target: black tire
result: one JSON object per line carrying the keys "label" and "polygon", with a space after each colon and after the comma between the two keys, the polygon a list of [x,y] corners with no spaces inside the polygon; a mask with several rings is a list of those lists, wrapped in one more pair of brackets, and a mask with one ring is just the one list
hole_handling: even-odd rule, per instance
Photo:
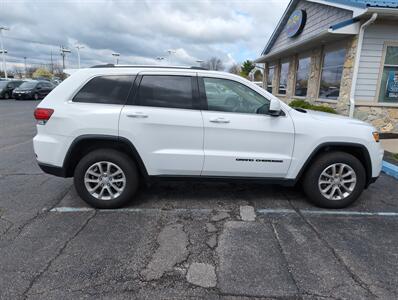
{"label": "black tire", "polygon": [[[77,165],[74,172],[74,185],[80,197],[87,203],[95,208],[108,209],[119,208],[125,205],[133,199],[133,197],[137,190],[139,183],[139,174],[135,162],[124,153],[111,149],[99,149],[89,153],[82,158]],[[104,161],[110,162],[118,166],[124,173],[126,180],[124,190],[116,198],[108,200],[103,200],[95,198],[87,189],[84,180],[86,172],[94,163]]]}
{"label": "black tire", "polygon": [[4,99],[8,100],[10,97],[9,93],[6,92],[4,95]]}
{"label": "black tire", "polygon": [[38,94],[36,92],[34,95],[34,100],[39,100],[40,98]]}
{"label": "black tire", "polygon": [[[311,202],[320,207],[327,208],[343,208],[348,206],[354,202],[360,195],[365,187],[366,179],[366,175],[365,168],[359,160],[351,154],[343,152],[329,152],[318,156],[313,162],[312,160],[311,165],[304,175],[303,188],[306,195]],[[322,194],[318,185],[318,181],[323,171],[329,166],[336,163],[346,164],[354,170],[356,177],[356,183],[351,193],[345,199],[335,200],[329,199]]]}

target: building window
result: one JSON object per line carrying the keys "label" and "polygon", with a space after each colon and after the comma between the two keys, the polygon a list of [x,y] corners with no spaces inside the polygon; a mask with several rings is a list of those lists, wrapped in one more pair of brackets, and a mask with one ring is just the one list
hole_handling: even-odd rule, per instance
{"label": "building window", "polygon": [[275,66],[270,66],[268,69],[267,86],[267,91],[270,93],[272,93],[272,85],[274,74],[274,72]]}
{"label": "building window", "polygon": [[295,92],[295,96],[303,96],[303,97],[307,96],[308,81],[309,77],[310,67],[310,57],[304,57],[299,59],[297,69],[296,79]]}
{"label": "building window", "polygon": [[339,96],[340,92],[340,86],[343,69],[344,65],[346,49],[342,48],[337,50],[329,51],[325,52],[323,63],[319,94],[319,98],[337,100]]}
{"label": "building window", "polygon": [[283,95],[285,95],[286,94],[288,78],[289,63],[287,61],[286,63],[282,63],[280,69],[279,85],[278,94]]}
{"label": "building window", "polygon": [[379,98],[379,102],[389,102],[398,103],[398,46],[387,46],[381,82]]}

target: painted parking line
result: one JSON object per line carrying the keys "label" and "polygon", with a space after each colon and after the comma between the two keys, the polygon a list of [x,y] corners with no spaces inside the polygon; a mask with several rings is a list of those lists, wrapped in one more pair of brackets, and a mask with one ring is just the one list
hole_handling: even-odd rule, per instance
{"label": "painted parking line", "polygon": [[[63,213],[72,212],[87,212],[96,210],[103,212],[149,212],[165,212],[169,211],[176,212],[190,212],[211,213],[214,209],[200,208],[173,208],[169,209],[165,208],[162,209],[158,208],[130,208],[108,209],[98,209],[87,207],[56,207],[49,210],[51,212],[59,212]],[[217,209],[217,211],[223,211],[227,212],[230,210],[223,210]]]}
{"label": "painted parking line", "polygon": [[[118,209],[99,209],[96,211],[107,212],[124,212],[145,213],[174,212],[187,212],[210,213],[214,211],[218,211],[231,212],[231,210],[225,210],[205,208],[173,208],[169,209],[151,208],[122,208]],[[398,217],[398,212],[382,212],[351,211],[331,210],[318,210],[302,209],[298,211],[303,214],[312,215],[319,215],[342,216],[371,216],[394,217]],[[53,212],[65,213],[74,212],[87,212],[96,210],[95,208],[85,207],[56,207],[48,211]],[[261,214],[298,214],[294,209],[255,209],[256,213]]]}
{"label": "painted parking line", "polygon": [[[321,215],[344,216],[379,216],[398,217],[398,212],[376,212],[356,211],[352,211],[330,210],[315,210],[303,209],[298,209],[301,214],[317,215]],[[297,211],[293,209],[257,209],[256,212],[260,214],[297,214]]]}

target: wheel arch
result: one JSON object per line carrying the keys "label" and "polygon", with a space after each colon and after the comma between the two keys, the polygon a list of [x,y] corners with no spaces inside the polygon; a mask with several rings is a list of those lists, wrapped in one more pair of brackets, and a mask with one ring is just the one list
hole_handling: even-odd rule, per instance
{"label": "wheel arch", "polygon": [[364,167],[366,172],[366,183],[365,188],[367,188],[371,182],[372,178],[372,165],[370,155],[368,149],[364,145],[356,143],[344,142],[328,142],[320,144],[316,147],[307,159],[301,168],[297,176],[297,181],[301,179],[310,166],[313,161],[320,155],[327,152],[337,151],[349,153],[355,157],[360,160]]}
{"label": "wheel arch", "polygon": [[142,159],[135,147],[129,140],[123,137],[108,135],[95,135],[83,135],[74,139],[69,148],[63,163],[63,168],[65,172],[65,177],[72,177],[76,166],[81,158],[88,153],[94,150],[102,148],[111,148],[122,152],[128,155],[132,160],[136,162],[139,173],[145,180],[149,179],[148,173]]}

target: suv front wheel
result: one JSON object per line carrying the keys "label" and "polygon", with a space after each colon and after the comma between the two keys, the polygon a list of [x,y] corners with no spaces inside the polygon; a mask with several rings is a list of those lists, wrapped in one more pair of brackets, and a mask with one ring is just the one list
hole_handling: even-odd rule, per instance
{"label": "suv front wheel", "polygon": [[100,149],[89,153],[81,159],[75,169],[74,176],[74,181],[75,187],[80,197],[90,205],[97,208],[107,209],[116,208],[123,206],[129,202],[137,191],[139,178],[135,164],[128,156],[121,152],[111,149]]}
{"label": "suv front wheel", "polygon": [[366,177],[365,169],[360,161],[351,154],[342,152],[329,152],[320,156],[311,163],[311,166],[305,175],[303,183],[303,188],[306,195],[315,205],[326,208],[343,208],[353,203],[360,195],[365,187]]}

